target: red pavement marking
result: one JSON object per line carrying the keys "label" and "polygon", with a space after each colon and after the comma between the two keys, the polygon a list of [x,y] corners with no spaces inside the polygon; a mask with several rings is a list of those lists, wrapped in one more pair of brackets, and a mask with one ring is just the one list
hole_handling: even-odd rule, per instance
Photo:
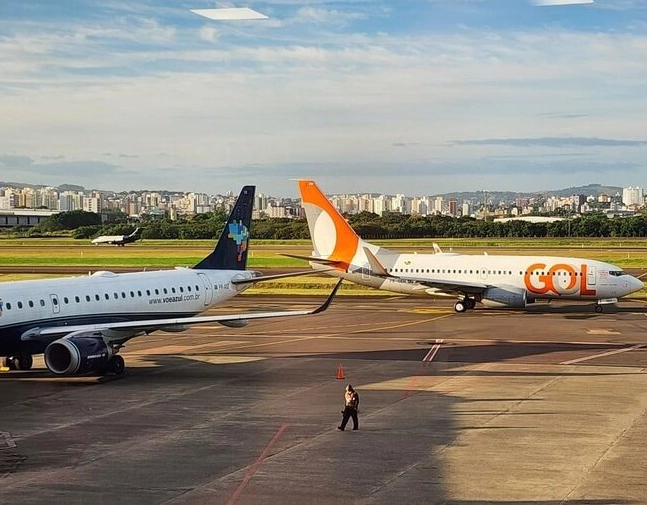
{"label": "red pavement marking", "polygon": [[233,505],[239,497],[249,481],[256,472],[260,466],[267,457],[271,449],[288,426],[290,424],[283,424],[275,434],[256,461],[250,468],[239,485],[226,503],[226,505]]}
{"label": "red pavement marking", "polygon": [[422,364],[416,372],[411,378],[408,385],[406,390],[403,392],[402,399],[406,398],[410,396],[416,392],[416,387],[419,381],[420,381],[420,377],[427,366],[434,358],[439,350],[444,340],[442,339],[436,339],[435,343],[434,343],[429,351],[422,360],[423,362]]}

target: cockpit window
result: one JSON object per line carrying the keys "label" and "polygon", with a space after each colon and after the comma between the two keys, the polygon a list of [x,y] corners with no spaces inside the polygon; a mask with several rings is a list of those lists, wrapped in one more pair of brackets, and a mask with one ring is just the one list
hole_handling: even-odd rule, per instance
{"label": "cockpit window", "polygon": [[621,277],[619,276],[627,275],[627,273],[621,270],[617,270],[619,271],[609,271],[609,274],[612,276]]}

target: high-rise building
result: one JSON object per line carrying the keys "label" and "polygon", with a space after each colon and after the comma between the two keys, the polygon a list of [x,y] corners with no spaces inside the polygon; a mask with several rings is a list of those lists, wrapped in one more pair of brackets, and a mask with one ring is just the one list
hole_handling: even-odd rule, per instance
{"label": "high-rise building", "polygon": [[629,187],[627,188],[623,188],[622,197],[622,202],[627,206],[634,206],[641,207],[644,203],[644,198],[643,189],[638,187]]}

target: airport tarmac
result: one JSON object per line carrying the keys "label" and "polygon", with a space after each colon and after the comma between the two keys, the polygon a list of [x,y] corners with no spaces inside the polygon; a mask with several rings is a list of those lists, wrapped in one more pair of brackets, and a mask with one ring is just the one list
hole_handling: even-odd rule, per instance
{"label": "airport tarmac", "polygon": [[[528,311],[477,310],[455,315],[450,302],[425,298],[337,296],[328,312],[313,316],[254,322],[241,330],[205,324],[179,334],[159,333],[133,340],[124,351],[128,374],[119,378],[52,378],[38,358],[33,371],[0,373],[0,503],[23,504],[339,504],[445,503],[464,504],[596,504],[647,503],[647,306],[641,301],[623,301],[599,315],[587,304],[535,304]],[[244,295],[216,312],[246,309],[303,308],[319,304],[321,297],[272,297]],[[345,384],[352,383],[360,394],[360,430],[337,431]],[[345,379],[337,379],[340,365]]]}

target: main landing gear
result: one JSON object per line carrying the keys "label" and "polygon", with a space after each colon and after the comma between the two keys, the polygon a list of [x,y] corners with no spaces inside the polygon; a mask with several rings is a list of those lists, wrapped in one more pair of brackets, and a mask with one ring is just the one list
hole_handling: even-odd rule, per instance
{"label": "main landing gear", "polygon": [[30,355],[16,355],[3,358],[3,366],[11,370],[28,370],[32,368],[33,364],[33,357]]}
{"label": "main landing gear", "polygon": [[458,313],[462,313],[469,309],[473,309],[476,303],[474,299],[467,296],[465,296],[462,300],[458,300],[454,305],[454,310]]}

